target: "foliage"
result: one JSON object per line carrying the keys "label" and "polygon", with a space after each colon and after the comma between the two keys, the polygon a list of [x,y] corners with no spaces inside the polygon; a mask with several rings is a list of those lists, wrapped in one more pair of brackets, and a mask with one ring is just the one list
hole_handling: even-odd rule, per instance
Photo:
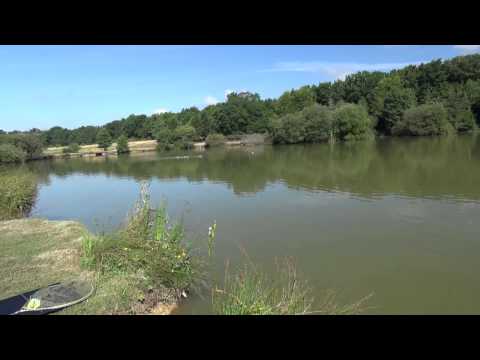
{"label": "foliage", "polygon": [[404,111],[415,105],[415,94],[413,90],[404,86],[402,79],[398,76],[394,76],[390,77],[387,77],[380,81],[378,85],[375,89],[374,99],[371,106],[371,113],[378,118],[377,126],[377,130],[383,133],[391,134],[393,128],[402,118]]}
{"label": "foliage", "polygon": [[17,148],[23,151],[26,160],[31,160],[39,158],[42,154],[43,149],[43,145],[40,137],[33,133],[19,133],[17,134],[13,134],[5,135],[1,136],[0,143],[4,143],[11,144]]}
{"label": "foliage", "polygon": [[274,143],[281,144],[291,144],[304,142],[305,138],[305,124],[301,112],[296,113],[288,114],[280,118],[273,120],[272,125],[272,135]]}
{"label": "foliage", "polygon": [[276,110],[277,114],[281,115],[293,113],[303,110],[306,107],[315,104],[317,96],[314,88],[309,86],[304,86],[296,90],[293,90],[286,92],[280,96],[276,104]]}
{"label": "foliage", "polygon": [[323,142],[334,138],[333,123],[333,116],[332,112],[328,107],[315,104],[315,105],[305,108],[302,112],[302,116],[304,120],[305,132],[305,142],[312,143]]}
{"label": "foliage", "polygon": [[333,109],[323,106],[315,105],[305,108],[303,111],[286,115],[273,121],[272,126],[272,135],[274,143],[284,144],[308,142],[319,142],[337,139],[343,141],[365,139],[372,136],[372,122],[365,108],[359,105],[351,104],[342,104]]}
{"label": "foliage", "polygon": [[461,87],[452,87],[448,89],[448,92],[444,101],[444,105],[447,111],[448,116],[448,120],[456,131],[459,132],[472,131],[475,127],[475,118],[472,109],[470,101],[467,96],[466,91]]}
{"label": "foliage", "polygon": [[208,135],[205,141],[206,142],[206,146],[211,147],[221,146],[224,145],[226,140],[224,135],[220,134],[211,134],[209,135]]}
{"label": "foliage", "polygon": [[34,203],[37,190],[37,181],[35,176],[31,173],[22,169],[17,169],[0,172],[0,220],[6,220],[20,218],[28,214]]}
{"label": "foliage", "polygon": [[117,143],[117,154],[120,154],[129,153],[130,151],[128,143],[128,138],[124,135],[123,134],[118,138]]}
{"label": "foliage", "polygon": [[62,151],[64,154],[77,153],[80,151],[80,147],[77,143],[73,143],[68,146],[62,149]]}
{"label": "foliage", "polygon": [[21,149],[11,144],[7,143],[3,144],[0,144],[0,163],[20,163],[26,160],[26,153]]}
{"label": "foliage", "polygon": [[196,132],[194,127],[189,125],[184,125],[177,127],[174,131],[173,136],[173,140],[176,146],[183,149],[188,149],[193,147],[193,142],[196,136]]}
{"label": "foliage", "polygon": [[[159,148],[190,147],[193,141],[200,141],[212,134],[230,135],[235,134],[271,133],[278,143],[309,142],[324,141],[326,122],[313,123],[302,116],[297,116],[300,112],[317,104],[330,107],[338,107],[345,103],[360,105],[366,109],[372,120],[372,124],[378,133],[384,135],[392,135],[392,129],[402,121],[405,111],[418,105],[440,102],[445,105],[450,122],[456,132],[468,131],[475,128],[472,118],[480,125],[480,54],[465,56],[461,56],[448,60],[435,60],[425,64],[413,65],[389,72],[363,71],[347,75],[344,80],[338,80],[286,91],[278,99],[261,99],[258,94],[249,92],[233,93],[228,95],[226,101],[208,106],[201,110],[195,107],[186,108],[177,113],[169,112],[149,116],[142,114],[132,114],[127,117],[109,122],[103,127],[86,126],[71,130],[57,126],[45,131],[35,129],[22,133],[39,137],[45,146],[65,146],[72,143],[85,144],[95,143],[100,132],[105,135],[102,129],[106,129],[112,138],[117,139],[123,134],[130,139],[157,139]],[[194,129],[194,137],[188,140],[182,139],[185,129]],[[20,146],[27,152],[27,159],[40,153]],[[297,131],[290,126],[302,120],[306,120]],[[17,132],[10,132],[8,136],[21,134]]]}
{"label": "foliage", "polygon": [[103,128],[99,130],[96,140],[99,147],[104,149],[106,151],[112,144],[112,139],[110,134],[106,128]]}
{"label": "foliage", "polygon": [[372,126],[372,122],[365,108],[359,105],[351,104],[346,104],[337,108],[333,113],[334,125],[334,131],[335,135],[338,139],[343,141],[367,139],[372,136],[371,128]]}
{"label": "foliage", "polygon": [[119,273],[132,274],[141,273],[145,280],[144,288],[166,287],[180,291],[184,291],[194,288],[203,277],[200,260],[192,255],[192,250],[185,242],[184,230],[182,224],[171,224],[163,207],[151,212],[148,186],[143,183],[140,198],[133,210],[125,226],[117,232],[97,237],[85,237],[83,243],[82,261],[85,266],[93,269],[97,269],[102,273]]}
{"label": "foliage", "polygon": [[314,300],[311,294],[311,290],[306,282],[300,280],[295,266],[291,260],[287,259],[277,263],[276,276],[269,276],[252,262],[248,261],[235,273],[231,276],[228,267],[225,274],[223,289],[215,288],[212,292],[212,300],[214,312],[219,315],[301,315],[314,313],[332,315],[361,313],[365,308],[364,304],[370,295],[354,304],[344,306],[338,305],[333,292],[329,292],[320,304],[318,310],[311,310]]}
{"label": "foliage", "polygon": [[439,103],[435,103],[433,104],[427,104],[418,106],[407,110],[403,116],[403,120],[396,125],[392,130],[395,135],[409,135],[418,136],[441,135],[447,134],[450,130],[451,126],[448,121],[448,115],[443,105]]}

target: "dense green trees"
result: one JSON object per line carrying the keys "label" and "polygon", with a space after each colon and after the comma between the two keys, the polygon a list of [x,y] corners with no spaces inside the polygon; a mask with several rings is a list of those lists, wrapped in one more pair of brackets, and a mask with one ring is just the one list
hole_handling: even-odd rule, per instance
{"label": "dense green trees", "polygon": [[304,141],[310,143],[316,143],[326,141],[333,139],[334,135],[333,124],[333,114],[328,107],[316,104],[305,108],[302,112],[302,116],[304,120],[304,128],[305,134]]}
{"label": "dense green trees", "polygon": [[372,121],[367,111],[363,106],[352,104],[343,104],[333,111],[333,120],[334,136],[340,140],[345,141],[369,139],[373,135],[372,130]]}
{"label": "dense green trees", "polygon": [[43,146],[40,136],[30,132],[21,133],[15,132],[17,133],[4,134],[0,135],[0,145],[6,145],[2,147],[2,153],[0,156],[0,162],[21,162],[25,160],[31,160],[40,158],[42,156]]}
{"label": "dense green trees", "polygon": [[411,89],[406,87],[399,76],[392,76],[384,78],[380,81],[374,90],[374,98],[372,101],[370,109],[370,113],[377,118],[376,127],[379,132],[389,135],[391,134],[393,128],[402,118],[404,111],[414,106],[416,101],[415,92]]}
{"label": "dense green trees", "polygon": [[22,150],[12,144],[7,143],[3,143],[1,144],[0,145],[0,164],[3,163],[19,163],[25,161],[26,157],[26,153]]}
{"label": "dense green trees", "polygon": [[364,106],[353,104],[342,104],[336,107],[327,107],[316,104],[295,113],[289,114],[274,120],[272,126],[272,134],[273,142],[279,144],[304,143],[302,142],[312,143],[337,140],[344,141],[359,140],[368,138],[373,136],[372,127],[372,120]]}
{"label": "dense green trees", "polygon": [[112,139],[110,134],[106,128],[102,128],[98,133],[96,138],[98,146],[106,151],[112,144]]}
{"label": "dense green trees", "polygon": [[[480,54],[457,57],[446,61],[436,60],[426,64],[412,65],[388,73],[363,71],[346,76],[345,80],[326,82],[285,92],[277,99],[261,99],[258,94],[249,92],[231,93],[224,102],[208,106],[201,110],[195,107],[186,108],[177,113],[170,112],[150,115],[133,115],[108,123],[102,127],[86,126],[71,130],[57,126],[45,131],[33,129],[26,133],[33,136],[40,136],[44,146],[65,146],[72,143],[85,144],[95,143],[100,132],[106,138],[106,132],[112,139],[117,139],[123,134],[130,139],[156,139],[161,147],[188,147],[191,142],[203,140],[210,134],[222,134],[226,136],[257,133],[270,133],[276,143],[318,142],[333,139],[345,140],[370,136],[373,128],[378,135],[423,134],[444,133],[443,119],[439,130],[437,125],[420,130],[432,120],[429,116],[444,116],[438,104],[446,111],[448,121],[453,131],[460,132],[475,130],[480,123]],[[30,157],[34,151],[21,146]],[[17,132],[10,132],[7,136],[22,135]],[[420,120],[417,128],[410,122]],[[416,107],[437,104],[433,107]],[[406,111],[416,109],[406,116]]]}
{"label": "dense green trees", "polygon": [[304,86],[296,90],[288,91],[281,95],[276,104],[276,111],[278,115],[288,114],[300,111],[306,107],[312,105],[316,103],[317,95],[314,87],[308,86]]}
{"label": "dense green trees", "polygon": [[24,151],[26,155],[26,160],[31,160],[39,158],[42,154],[43,146],[42,142],[39,136],[29,133],[24,134],[20,134],[12,135],[8,136],[8,141],[18,148]]}
{"label": "dense green trees", "polygon": [[443,135],[448,133],[452,130],[452,126],[448,120],[448,114],[444,106],[439,103],[435,103],[431,104],[425,104],[406,110],[404,115],[401,121],[395,125],[392,131],[394,135],[428,136],[435,135]]}

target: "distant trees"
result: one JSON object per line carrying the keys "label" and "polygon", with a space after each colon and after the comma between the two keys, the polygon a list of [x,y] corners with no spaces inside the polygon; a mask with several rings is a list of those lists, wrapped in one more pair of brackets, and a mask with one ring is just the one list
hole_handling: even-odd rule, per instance
{"label": "distant trees", "polygon": [[123,134],[118,138],[117,143],[117,154],[122,154],[129,153],[130,151],[128,143],[128,138]]}
{"label": "distant trees", "polygon": [[10,135],[7,137],[8,141],[18,148],[22,150],[25,154],[27,160],[32,160],[38,158],[42,155],[43,147],[42,141],[39,136],[29,133],[20,134]]}
{"label": "distant trees", "polygon": [[289,144],[300,143],[304,142],[305,138],[305,124],[304,119],[300,111],[295,113],[287,114],[277,119],[274,119],[272,123],[272,138],[274,143],[281,144]]}
{"label": "distant trees", "polygon": [[362,106],[354,104],[346,104],[340,106],[333,111],[333,125],[335,137],[342,141],[363,140],[372,136],[372,122],[366,109]]}
{"label": "distant trees", "polygon": [[317,97],[317,93],[314,87],[308,86],[304,86],[296,90],[292,90],[287,92],[280,96],[276,104],[276,111],[278,115],[288,114],[300,111],[306,107],[315,104]]}
{"label": "distant trees", "polygon": [[304,109],[301,115],[304,120],[304,128],[305,134],[304,138],[305,142],[314,143],[326,141],[333,138],[334,134],[333,125],[333,113],[328,107],[315,104]]}
{"label": "distant trees", "polygon": [[112,139],[110,134],[106,128],[103,128],[99,130],[96,140],[99,147],[104,149],[106,151],[112,144]]}
{"label": "distant trees", "polygon": [[[169,112],[149,116],[132,114],[127,117],[110,122],[102,127],[86,126],[71,130],[57,126],[45,131],[35,129],[22,133],[17,131],[6,134],[0,130],[0,136],[26,135],[39,136],[44,146],[65,146],[72,143],[89,144],[97,142],[98,137],[107,138],[105,130],[113,140],[125,135],[129,139],[156,139],[160,148],[189,147],[192,141],[199,141],[214,133],[229,136],[257,133],[269,133],[276,143],[319,142],[331,139],[346,140],[370,137],[373,128],[378,135],[432,134],[445,131],[441,120],[440,131],[435,124],[422,130],[434,115],[443,117],[443,112],[439,110],[439,103],[446,112],[449,131],[464,132],[475,130],[480,124],[480,54],[457,57],[446,61],[436,60],[429,63],[409,66],[388,72],[364,71],[347,75],[345,79],[322,83],[287,91],[276,99],[261,99],[257,93],[244,92],[228,94],[226,101],[200,109],[193,107],[186,108],[177,113]],[[35,152],[23,145],[28,158]],[[410,122],[420,120],[417,128]],[[432,107],[417,107],[438,104]],[[407,110],[414,110],[406,116]]]}
{"label": "distant trees", "polygon": [[392,130],[394,135],[428,136],[437,135],[443,135],[448,133],[453,129],[448,120],[448,114],[443,105],[439,103],[435,103],[431,104],[425,104],[406,110],[402,120],[395,125]]}
{"label": "distant trees", "polygon": [[274,143],[284,144],[299,143],[309,143],[338,140],[343,141],[359,140],[368,138],[372,136],[372,122],[366,110],[363,106],[354,104],[342,104],[337,107],[333,108],[317,105],[313,105],[293,114],[288,114],[273,121],[272,129],[272,135]]}
{"label": "distant trees", "polygon": [[411,89],[406,87],[399,76],[393,76],[384,78],[380,81],[374,90],[374,97],[370,106],[370,113],[377,118],[376,127],[379,132],[389,135],[392,133],[392,128],[402,119],[404,111],[414,106],[416,102],[415,92]]}
{"label": "distant trees", "polygon": [[0,163],[5,162],[22,162],[26,160],[33,160],[41,157],[43,150],[43,145],[39,135],[35,135],[29,132],[23,133],[17,133],[11,134],[0,134],[0,145],[2,145],[2,150],[0,156]]}

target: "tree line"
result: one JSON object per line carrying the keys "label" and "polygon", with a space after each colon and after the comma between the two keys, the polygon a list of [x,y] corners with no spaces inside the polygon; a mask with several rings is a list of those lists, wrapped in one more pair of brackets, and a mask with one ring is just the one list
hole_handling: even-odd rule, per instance
{"label": "tree line", "polygon": [[[72,144],[97,144],[100,132],[102,139],[109,138],[113,141],[123,136],[129,139],[156,139],[161,147],[166,149],[176,145],[188,147],[194,142],[219,134],[226,136],[241,134],[262,133],[270,134],[274,143],[292,143],[353,140],[378,136],[427,136],[475,130],[480,122],[480,54],[457,57],[449,60],[437,60],[388,72],[364,71],[349,75],[345,79],[306,86],[285,92],[278,99],[261,99],[259,95],[246,92],[229,94],[225,102],[207,106],[201,110],[195,107],[186,108],[176,113],[170,112],[148,116],[133,114],[125,118],[108,123],[101,127],[85,126],[71,130],[57,126],[45,131],[34,129],[27,133],[38,137],[43,146],[66,146]],[[18,135],[17,131],[9,134]]]}

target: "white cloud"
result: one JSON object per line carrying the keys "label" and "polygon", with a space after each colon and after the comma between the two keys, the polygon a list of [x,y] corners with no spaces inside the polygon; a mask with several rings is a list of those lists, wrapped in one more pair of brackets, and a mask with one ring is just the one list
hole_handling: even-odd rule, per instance
{"label": "white cloud", "polygon": [[455,45],[453,46],[456,50],[457,49],[463,53],[472,53],[480,51],[480,45]]}
{"label": "white cloud", "polygon": [[214,97],[209,95],[204,98],[204,102],[208,105],[213,105],[218,103],[220,101]]}
{"label": "white cloud", "polygon": [[154,110],[153,114],[160,114],[168,112],[168,110],[164,108],[160,108],[156,110]]}
{"label": "white cloud", "polygon": [[261,71],[264,72],[302,72],[321,73],[335,79],[343,79],[350,74],[361,71],[389,71],[397,68],[401,68],[410,65],[417,65],[423,62],[388,63],[367,64],[365,63],[343,63],[325,62],[311,61],[309,62],[278,62],[274,64],[273,68]]}

